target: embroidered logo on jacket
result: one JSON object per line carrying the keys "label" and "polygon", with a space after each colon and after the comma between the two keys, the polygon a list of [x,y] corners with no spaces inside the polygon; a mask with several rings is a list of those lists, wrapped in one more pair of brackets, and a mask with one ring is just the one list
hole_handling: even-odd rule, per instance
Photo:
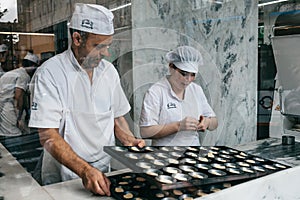
{"label": "embroidered logo on jacket", "polygon": [[171,102],[167,104],[167,108],[169,109],[173,108],[176,108],[176,104]]}
{"label": "embroidered logo on jacket", "polygon": [[31,110],[37,110],[37,103],[33,102],[31,108]]}
{"label": "embroidered logo on jacket", "polygon": [[93,29],[93,22],[88,19],[83,19],[81,25],[81,26],[89,29]]}

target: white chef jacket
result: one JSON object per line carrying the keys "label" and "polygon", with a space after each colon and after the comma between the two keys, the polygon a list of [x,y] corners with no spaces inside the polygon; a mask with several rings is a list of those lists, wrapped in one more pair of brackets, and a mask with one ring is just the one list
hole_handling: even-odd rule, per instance
{"label": "white chef jacket", "polygon": [[16,126],[17,124],[17,117],[15,110],[14,102],[15,94],[15,88],[19,88],[25,91],[27,88],[28,84],[30,80],[30,76],[29,76],[24,68],[19,68],[5,73],[0,79],[0,135],[5,136],[17,136],[22,134],[22,131]]}
{"label": "white chef jacket", "polygon": [[4,75],[5,72],[4,71],[1,66],[1,62],[0,65],[0,77]]}
{"label": "white chef jacket", "polygon": [[[180,100],[176,95],[172,89],[167,77],[166,77],[156,83],[149,88],[144,97],[141,114],[140,121],[140,126],[145,127],[154,125],[165,124],[180,121],[186,117],[191,117],[199,119],[200,115],[208,117],[214,117],[216,116],[214,112],[208,103],[204,93],[201,87],[193,82],[189,84],[185,91],[183,100]],[[169,135],[165,137],[157,139],[152,139],[152,146],[198,146],[200,145],[198,133],[197,131],[180,131],[175,134]]]}
{"label": "white chef jacket", "polygon": [[[46,61],[41,68],[35,75],[33,100],[31,110],[31,114],[29,126],[39,128],[59,128],[59,132],[64,139],[79,156],[98,169],[102,170],[108,167],[110,158],[103,150],[103,146],[115,145],[114,130],[114,118],[123,116],[130,110],[130,106],[122,89],[118,73],[112,64],[103,59],[94,70],[92,81],[91,83],[87,73],[80,67],[70,48],[68,50]],[[74,173],[54,160],[50,154],[45,151],[43,160],[42,171],[42,180],[44,184],[48,184],[56,182],[68,180],[77,177]],[[60,176],[56,173],[60,171]]]}

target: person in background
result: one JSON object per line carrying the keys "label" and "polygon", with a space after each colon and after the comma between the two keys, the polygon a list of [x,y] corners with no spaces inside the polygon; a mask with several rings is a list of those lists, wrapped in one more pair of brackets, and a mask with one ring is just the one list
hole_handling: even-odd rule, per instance
{"label": "person in background", "polygon": [[8,49],[7,45],[3,44],[1,44],[0,47],[0,77],[6,72],[7,72],[11,70],[13,69],[10,66],[9,68],[8,59]]}
{"label": "person in background", "polygon": [[216,129],[218,125],[216,115],[208,103],[204,93],[201,87],[193,82],[198,71],[198,67],[203,63],[201,53],[194,48],[189,46],[181,46],[167,53],[166,58],[169,64],[169,69],[170,75],[168,75],[150,87],[146,93],[143,101],[140,119],[140,133],[143,138],[152,138],[152,146],[199,146],[199,132],[203,131]]}
{"label": "person in background", "polygon": [[[41,63],[41,61],[37,55],[33,54],[33,50],[29,50],[26,55],[22,61],[22,66],[25,67],[34,66],[32,67],[38,67]],[[30,84],[29,82],[26,90],[23,96],[23,109],[25,112],[25,121],[27,127],[29,121],[30,115],[30,90],[29,88]],[[32,74],[30,74],[32,80],[35,72],[39,69],[37,68],[33,71],[34,73]]]}
{"label": "person in background", "polygon": [[17,136],[23,134],[25,126],[23,115],[24,105],[24,96],[28,87],[30,80],[38,65],[39,56],[29,53],[23,58],[23,66],[19,68],[6,72],[0,79],[0,136]]}
{"label": "person in background", "polygon": [[86,189],[94,193],[102,195],[110,195],[110,180],[103,174],[109,170],[110,156],[103,151],[103,146],[115,146],[115,136],[123,145],[142,147],[146,144],[144,140],[135,138],[130,130],[124,115],[129,112],[130,106],[121,86],[119,76],[113,65],[103,58],[110,55],[108,51],[109,46],[112,42],[114,32],[112,12],[100,5],[77,3],[69,25],[71,40],[71,44],[66,51],[51,58],[44,62],[35,75],[33,99],[29,124],[30,127],[38,128],[41,143],[44,148],[44,153],[41,172],[43,184],[50,184],[80,177]]}

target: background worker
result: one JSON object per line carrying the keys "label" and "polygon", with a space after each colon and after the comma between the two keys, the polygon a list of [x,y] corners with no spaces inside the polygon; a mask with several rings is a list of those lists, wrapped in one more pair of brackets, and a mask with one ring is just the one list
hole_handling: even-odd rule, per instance
{"label": "background worker", "polygon": [[7,72],[13,69],[13,67],[11,66],[9,66],[8,58],[9,54],[7,45],[5,44],[0,44],[0,77],[6,72]]}
{"label": "background worker", "polygon": [[33,74],[37,68],[39,59],[38,56],[30,53],[28,53],[24,58],[22,62],[23,66],[19,68],[6,72],[0,79],[0,136],[17,136],[23,134],[25,130],[26,125],[24,121],[23,115],[24,107],[24,98],[28,85]]}

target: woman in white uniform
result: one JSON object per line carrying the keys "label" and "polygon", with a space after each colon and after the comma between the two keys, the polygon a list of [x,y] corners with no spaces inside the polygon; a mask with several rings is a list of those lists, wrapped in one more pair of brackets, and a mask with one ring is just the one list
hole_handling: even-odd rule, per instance
{"label": "woman in white uniform", "polygon": [[123,116],[130,110],[130,106],[122,89],[117,71],[111,63],[102,58],[109,55],[108,48],[112,41],[114,31],[113,24],[113,13],[101,5],[77,3],[69,25],[72,43],[68,50],[47,60],[35,76],[30,120],[29,126],[39,128],[40,142],[45,148],[42,166],[42,184],[48,184],[80,177],[86,189],[101,195],[110,195],[110,181],[104,174],[109,166],[110,158],[103,150],[103,146],[115,146],[115,135],[123,145],[144,147],[144,140],[136,139],[129,129],[127,122]]}
{"label": "woman in white uniform", "polygon": [[192,47],[186,46],[181,46],[166,54],[166,59],[169,64],[169,70],[170,74],[150,87],[146,93],[143,102],[140,120],[140,130],[142,138],[152,138],[152,146],[198,146],[200,145],[198,133],[207,129],[212,130],[216,129],[218,125],[216,115],[208,103],[201,87],[193,82],[198,71],[198,66],[202,64],[202,57],[199,51]]}

